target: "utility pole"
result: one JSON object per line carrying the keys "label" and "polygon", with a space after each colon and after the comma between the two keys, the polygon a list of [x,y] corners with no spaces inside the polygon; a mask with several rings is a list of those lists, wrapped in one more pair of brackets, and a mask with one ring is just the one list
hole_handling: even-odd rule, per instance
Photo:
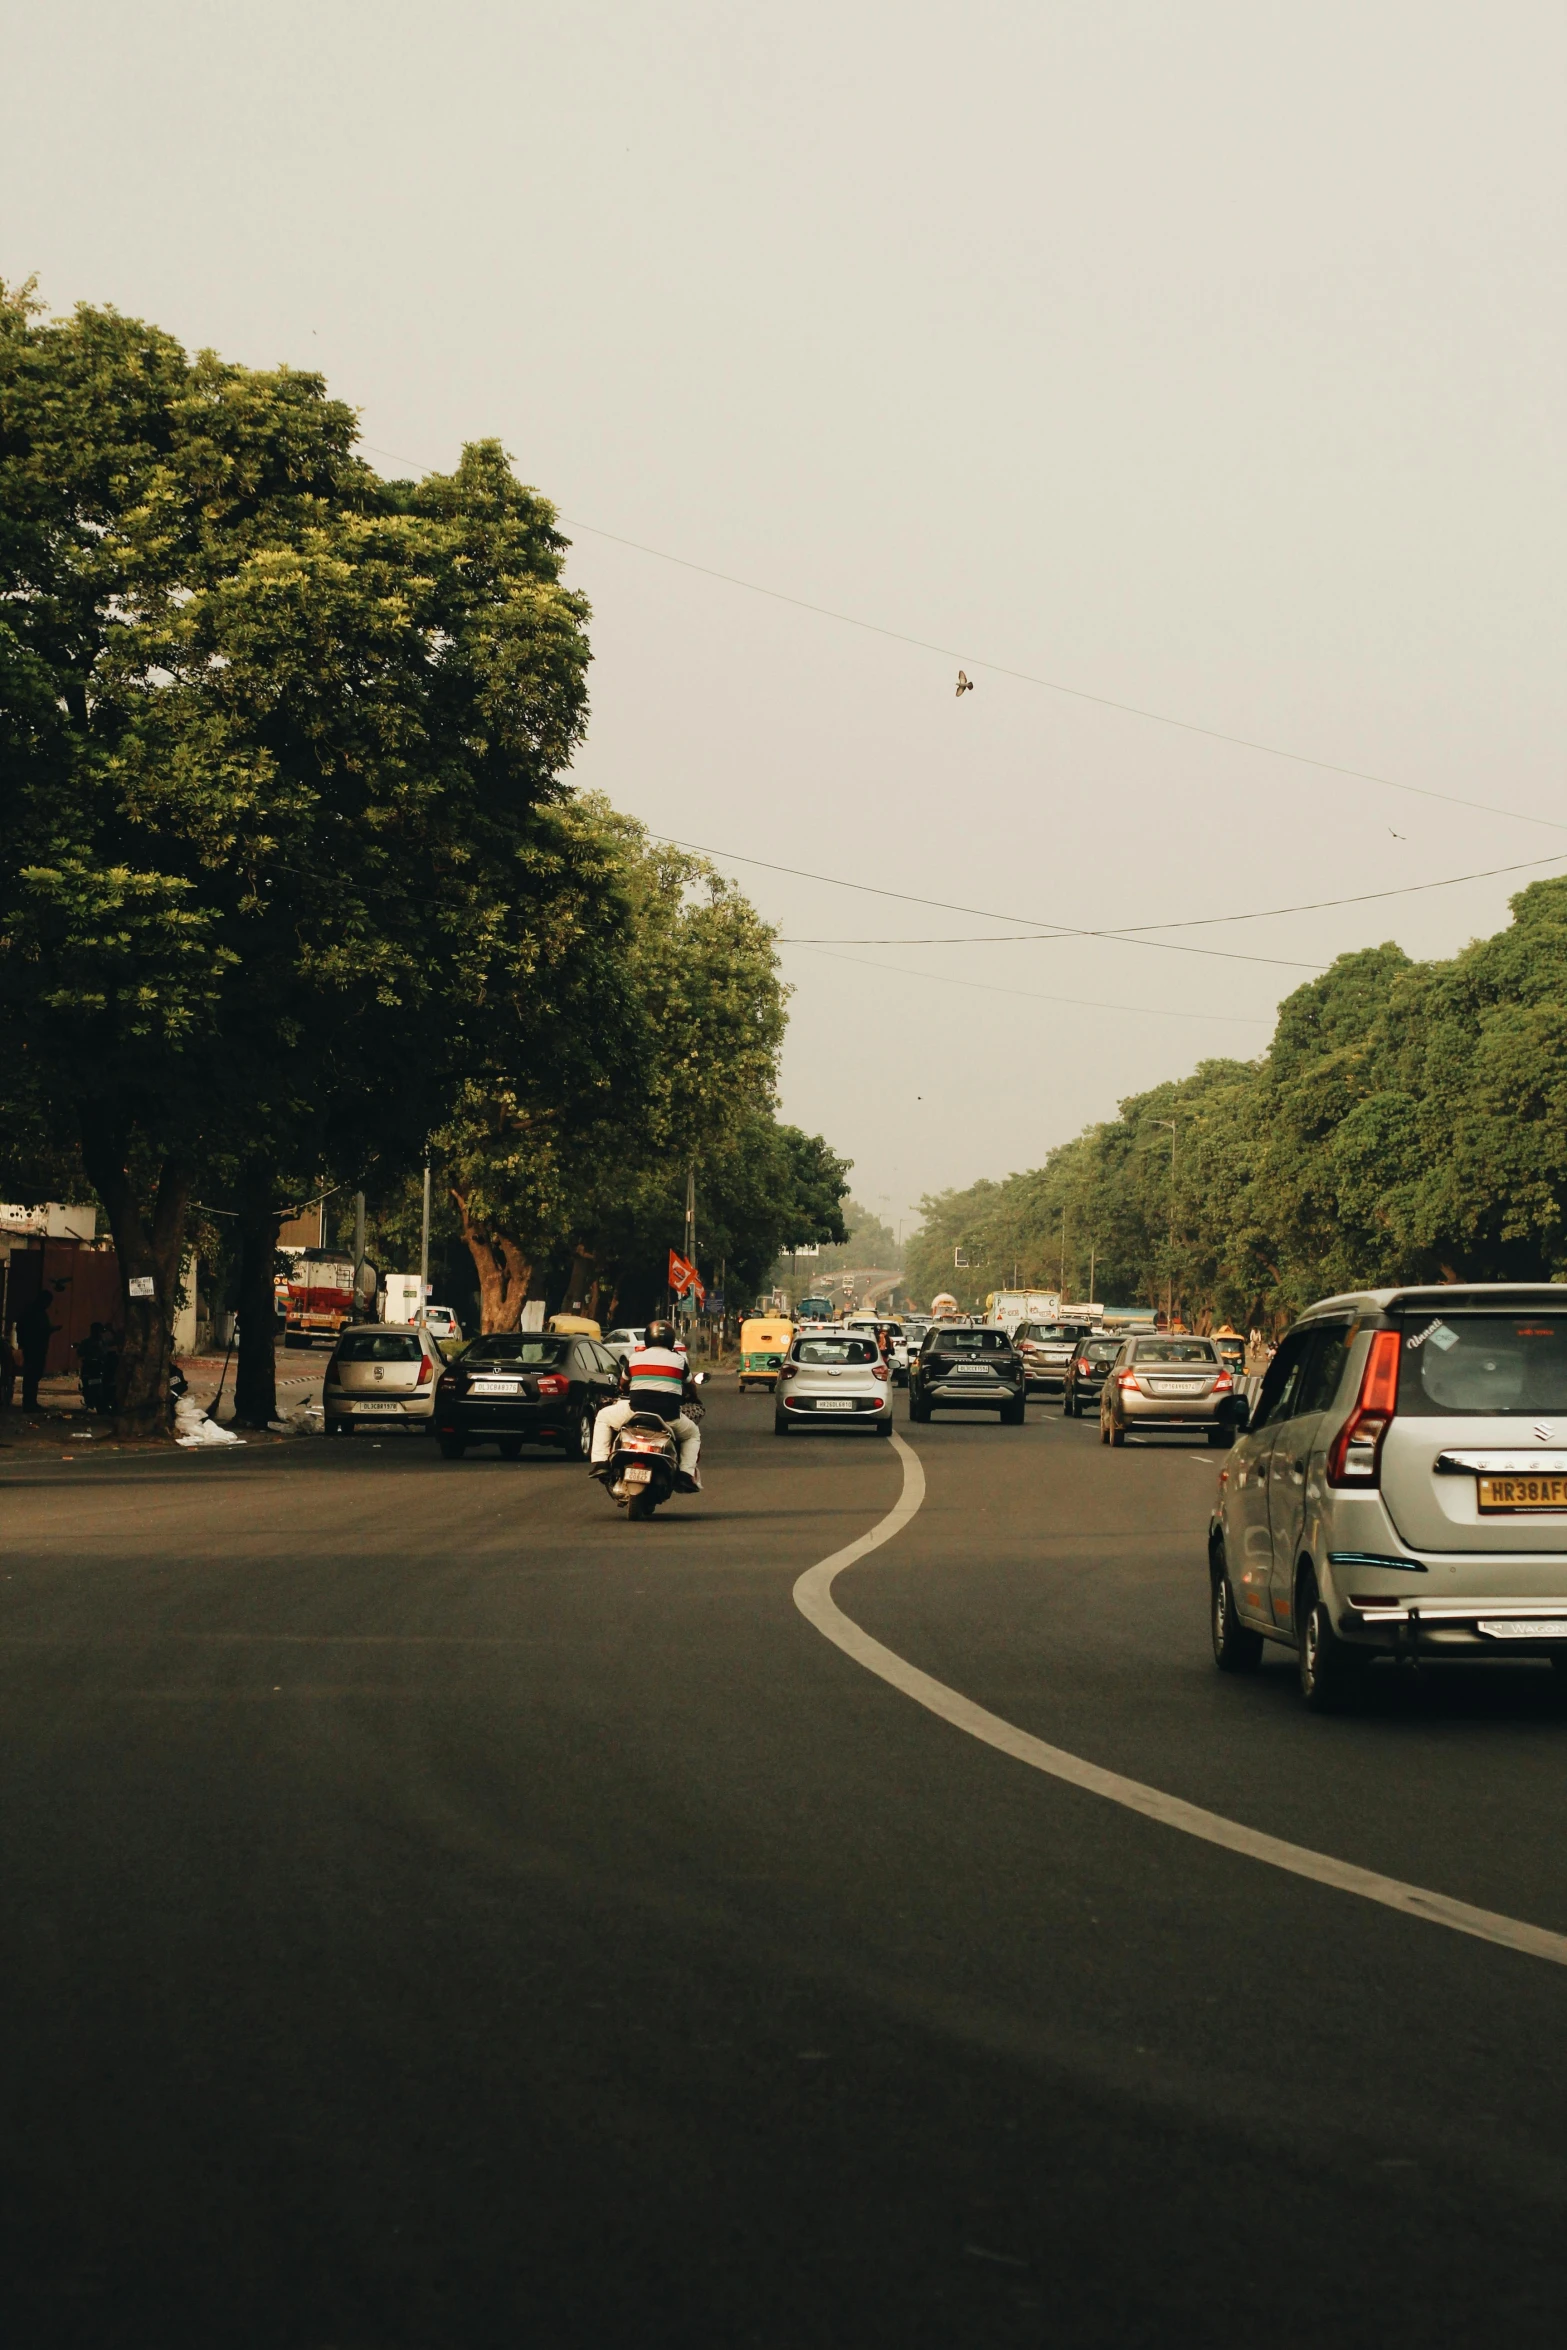
{"label": "utility pole", "polygon": [[421,1234],[419,1323],[423,1327],[427,1320],[429,1284],[430,1231],[431,1219],[431,1165],[427,1146],[423,1171],[422,1216]]}
{"label": "utility pole", "polygon": [[[688,1168],[688,1178],[685,1216],[683,1253],[688,1263],[694,1270],[696,1266],[696,1232],[695,1171],[693,1162]],[[687,1291],[687,1301],[694,1300],[694,1292]],[[694,1303],[690,1310],[694,1311]]]}
{"label": "utility pole", "polygon": [[1167,1270],[1167,1306],[1166,1325],[1167,1331],[1173,1328],[1173,1262],[1175,1243],[1176,1178],[1177,1156],[1177,1121],[1173,1119],[1160,1119],[1155,1123],[1162,1128],[1167,1127],[1172,1136],[1171,1153],[1171,1176]]}
{"label": "utility pole", "polygon": [[364,1271],[366,1248],[366,1206],[364,1193],[361,1189],[354,1196],[354,1238],[353,1251],[354,1261],[352,1289],[356,1319],[365,1311],[365,1294]]}
{"label": "utility pole", "polygon": [[1065,1277],[1066,1255],[1067,1211],[1063,1206],[1062,1215],[1061,1244],[1061,1265],[1059,1292],[1062,1302],[1066,1296],[1066,1284]]}
{"label": "utility pole", "polygon": [[1091,1307],[1095,1301],[1095,1267],[1096,1245],[1091,1242],[1090,1253],[1090,1273],[1088,1299],[1088,1303]]}

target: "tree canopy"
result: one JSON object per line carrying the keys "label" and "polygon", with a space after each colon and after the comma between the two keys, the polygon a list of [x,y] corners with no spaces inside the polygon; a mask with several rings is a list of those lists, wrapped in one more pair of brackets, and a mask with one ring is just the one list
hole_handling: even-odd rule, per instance
{"label": "tree canopy", "polygon": [[[1513,899],[1511,925],[1445,961],[1415,962],[1393,943],[1346,955],[1284,1001],[1269,1051],[1255,1063],[1216,1061],[1120,1104],[1119,1114],[1052,1152],[1041,1168],[927,1199],[908,1253],[907,1283],[922,1297],[949,1286],[968,1304],[1013,1280],[1067,1289],[1110,1302],[1172,1303],[1185,1314],[1270,1323],[1339,1288],[1410,1280],[1567,1278],[1567,878],[1536,882]],[[952,1265],[958,1247],[971,1259],[966,1273]]]}

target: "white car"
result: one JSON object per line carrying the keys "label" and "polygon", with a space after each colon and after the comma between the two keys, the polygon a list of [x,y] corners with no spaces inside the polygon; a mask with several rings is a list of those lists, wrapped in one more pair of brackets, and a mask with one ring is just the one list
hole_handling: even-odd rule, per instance
{"label": "white car", "polygon": [[885,1328],[889,1335],[888,1362],[894,1385],[906,1385],[908,1377],[909,1343],[899,1320],[891,1316],[860,1313],[848,1318],[842,1326],[874,1339],[879,1328]]}
{"label": "white car", "polygon": [[601,1344],[624,1365],[628,1362],[631,1354],[644,1339],[645,1331],[642,1327],[623,1326],[612,1329],[605,1334]]}
{"label": "white car", "polygon": [[323,1378],[323,1407],[326,1435],[346,1438],[360,1425],[383,1429],[390,1423],[427,1435],[432,1428],[437,1380],[446,1367],[431,1330],[378,1324],[350,1325],[339,1334]]}
{"label": "white car", "polygon": [[825,1329],[809,1329],[797,1335],[779,1371],[775,1391],[774,1433],[786,1437],[792,1428],[806,1422],[821,1426],[869,1428],[873,1434],[889,1437],[892,1431],[891,1384],[874,1336],[831,1326]]}
{"label": "white car", "polygon": [[426,1308],[424,1319],[425,1326],[436,1340],[461,1342],[463,1335],[461,1325],[453,1310],[446,1306],[432,1305]]}

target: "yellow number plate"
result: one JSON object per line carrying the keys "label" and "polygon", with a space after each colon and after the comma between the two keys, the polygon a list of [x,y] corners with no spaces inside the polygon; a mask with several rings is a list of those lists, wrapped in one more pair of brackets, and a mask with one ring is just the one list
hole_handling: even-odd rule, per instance
{"label": "yellow number plate", "polygon": [[1478,1507],[1481,1512],[1506,1512],[1526,1510],[1546,1510],[1567,1511],[1567,1475],[1495,1475],[1478,1477]]}

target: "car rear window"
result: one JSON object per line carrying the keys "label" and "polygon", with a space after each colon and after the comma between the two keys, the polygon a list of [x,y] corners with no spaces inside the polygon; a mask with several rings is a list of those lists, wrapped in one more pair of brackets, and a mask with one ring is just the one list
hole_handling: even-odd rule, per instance
{"label": "car rear window", "polygon": [[485,1362],[518,1363],[531,1366],[558,1363],[567,1355],[569,1342],[564,1338],[515,1333],[499,1333],[476,1339],[467,1349],[463,1359],[467,1366]]}
{"label": "car rear window", "polygon": [[930,1333],[931,1344],[939,1351],[1011,1351],[1011,1343],[1004,1331],[987,1328],[949,1328]]}
{"label": "car rear window", "polygon": [[1120,1350],[1120,1343],[1116,1341],[1090,1341],[1083,1350],[1084,1358],[1095,1364],[1104,1364],[1114,1361]]}
{"label": "car rear window", "polygon": [[1422,1315],[1406,1326],[1402,1350],[1398,1411],[1412,1415],[1567,1414],[1567,1314],[1515,1312],[1506,1314]]}
{"label": "car rear window", "polygon": [[371,1331],[346,1334],[339,1339],[338,1362],[416,1362],[422,1359],[422,1348],[418,1335],[405,1331]]}
{"label": "car rear window", "polygon": [[1023,1325],[1016,1334],[1020,1340],[1071,1342],[1077,1336],[1077,1326],[1057,1323],[1035,1323]]}
{"label": "car rear window", "polygon": [[1209,1340],[1198,1338],[1165,1338],[1137,1340],[1134,1358],[1138,1364],[1212,1364],[1216,1359],[1214,1350]]}
{"label": "car rear window", "polygon": [[796,1360],[806,1364],[863,1364],[877,1361],[879,1356],[875,1341],[862,1338],[847,1338],[841,1339],[811,1338],[800,1341],[796,1350]]}

